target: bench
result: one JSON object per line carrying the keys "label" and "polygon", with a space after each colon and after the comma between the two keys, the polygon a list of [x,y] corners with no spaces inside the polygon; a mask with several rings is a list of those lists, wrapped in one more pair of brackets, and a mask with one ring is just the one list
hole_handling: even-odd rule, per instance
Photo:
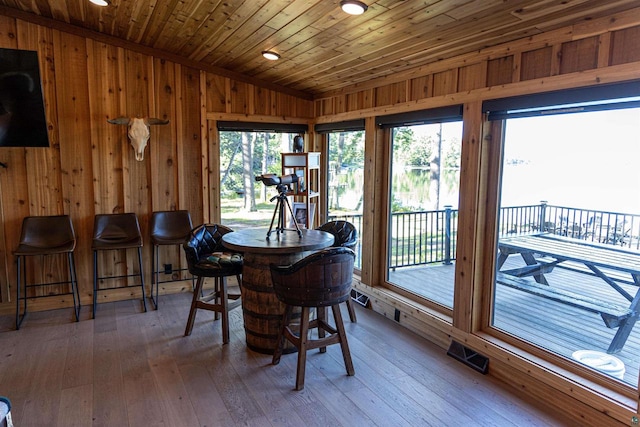
{"label": "bench", "polygon": [[[595,273],[583,264],[569,261],[566,261],[556,267],[562,269],[568,270],[590,275],[595,277],[597,275]],[[630,285],[634,285],[633,281],[630,277],[628,273],[625,273],[618,271],[607,270],[606,272],[607,276],[613,279],[618,282]],[[555,259],[548,257],[541,257],[536,259],[537,262],[541,264],[549,264],[557,262]]]}
{"label": "bench", "polygon": [[632,316],[634,314],[629,308],[625,308],[618,305],[572,292],[541,284],[518,277],[498,272],[496,278],[496,282],[503,285],[551,300],[596,313],[600,314],[605,324],[609,328],[615,328],[619,326],[621,321]]}

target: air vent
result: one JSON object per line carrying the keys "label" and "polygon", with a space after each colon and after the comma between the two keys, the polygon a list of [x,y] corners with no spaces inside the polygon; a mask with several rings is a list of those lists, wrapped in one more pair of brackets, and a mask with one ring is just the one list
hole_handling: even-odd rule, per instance
{"label": "air vent", "polygon": [[369,297],[362,293],[352,288],[351,292],[351,296],[352,300],[356,302],[366,308],[369,308]]}
{"label": "air vent", "polygon": [[447,352],[448,355],[458,360],[483,374],[487,374],[489,360],[488,358],[469,348],[455,341],[453,339]]}

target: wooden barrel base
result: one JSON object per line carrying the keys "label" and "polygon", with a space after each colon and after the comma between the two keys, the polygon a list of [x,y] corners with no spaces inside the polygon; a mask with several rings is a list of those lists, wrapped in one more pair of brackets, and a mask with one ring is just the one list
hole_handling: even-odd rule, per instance
{"label": "wooden barrel base", "polygon": [[[247,345],[251,350],[265,354],[273,354],[277,343],[277,339],[285,306],[276,297],[271,281],[270,264],[287,265],[293,263],[307,255],[307,251],[302,253],[269,255],[245,253],[243,267],[242,282],[243,318]],[[283,353],[290,353],[295,352],[296,348],[287,342]]]}

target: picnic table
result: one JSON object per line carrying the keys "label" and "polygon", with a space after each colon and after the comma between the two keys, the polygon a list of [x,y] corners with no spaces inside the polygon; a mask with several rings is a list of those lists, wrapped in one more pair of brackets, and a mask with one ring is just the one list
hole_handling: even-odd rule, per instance
{"label": "picnic table", "polygon": [[[610,245],[606,245],[547,233],[507,236],[498,241],[499,252],[498,256],[496,282],[523,290],[547,298],[599,313],[608,328],[618,328],[607,352],[616,353],[622,349],[637,320],[640,301],[640,252]],[[629,303],[625,306],[600,299],[588,297],[582,294],[578,287],[573,291],[557,289],[550,285],[545,275],[561,264],[583,265],[589,271],[624,297]],[[501,270],[508,256],[519,253],[527,266],[508,270]],[[621,277],[629,278],[625,282],[636,286],[635,296],[623,288]],[[536,282],[526,281],[524,277],[533,277]]]}

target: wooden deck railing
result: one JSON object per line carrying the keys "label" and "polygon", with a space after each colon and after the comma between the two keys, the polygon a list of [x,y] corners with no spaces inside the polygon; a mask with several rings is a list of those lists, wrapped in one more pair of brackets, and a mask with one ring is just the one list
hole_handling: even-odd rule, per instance
{"label": "wooden deck railing", "polygon": [[[640,214],[633,214],[585,209],[551,205],[544,201],[537,205],[507,207],[501,208],[499,222],[499,236],[533,233],[542,231],[595,242],[626,247],[640,250]],[[390,237],[389,268],[393,268],[438,263],[450,264],[456,257],[456,244],[458,211],[447,206],[444,210],[428,211],[402,212],[392,214],[392,220]],[[352,222],[358,230],[362,229],[362,215],[349,215],[345,216],[330,216],[331,220],[341,219]],[[357,250],[356,267],[360,266],[361,249],[359,244]]]}

